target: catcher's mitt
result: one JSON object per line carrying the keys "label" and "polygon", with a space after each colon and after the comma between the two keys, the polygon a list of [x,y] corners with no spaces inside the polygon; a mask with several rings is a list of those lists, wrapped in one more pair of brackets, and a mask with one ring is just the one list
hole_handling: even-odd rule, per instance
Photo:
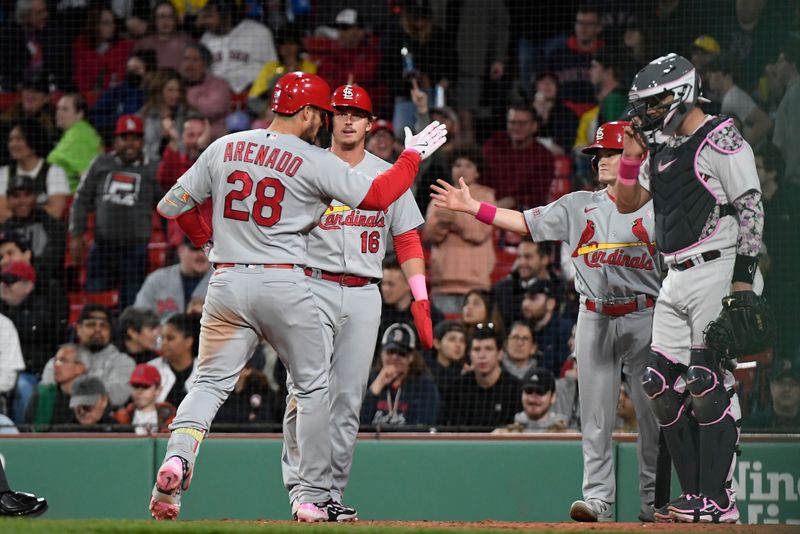
{"label": "catcher's mitt", "polygon": [[717,319],[709,323],[704,331],[705,345],[719,357],[726,359],[732,359],[742,356],[756,354],[771,347],[775,339],[774,321],[765,300],[751,291],[736,291],[722,299],[722,310]]}

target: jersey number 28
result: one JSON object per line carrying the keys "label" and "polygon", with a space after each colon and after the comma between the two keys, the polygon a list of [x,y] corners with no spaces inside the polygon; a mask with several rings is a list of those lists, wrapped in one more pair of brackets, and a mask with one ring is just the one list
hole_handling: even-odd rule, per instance
{"label": "jersey number 28", "polygon": [[[255,197],[255,202],[253,206],[252,217],[255,223],[263,227],[271,227],[280,220],[282,209],[280,204],[284,197],[285,189],[282,183],[276,178],[265,177],[256,184]],[[247,172],[236,170],[227,177],[227,182],[231,184],[243,183],[242,189],[230,191],[225,197],[224,214],[225,218],[243,221],[249,221],[251,214],[246,210],[237,209],[233,205],[234,201],[244,201],[253,191],[253,180]],[[264,216],[264,211],[266,207],[270,208],[268,216]]]}

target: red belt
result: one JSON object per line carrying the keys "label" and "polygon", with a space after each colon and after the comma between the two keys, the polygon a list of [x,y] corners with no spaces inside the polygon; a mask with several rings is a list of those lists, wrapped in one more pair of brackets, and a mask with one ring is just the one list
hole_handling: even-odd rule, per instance
{"label": "red belt", "polygon": [[621,316],[641,309],[652,308],[655,304],[655,299],[648,296],[645,299],[643,308],[639,308],[639,303],[636,298],[628,302],[617,304],[606,304],[601,301],[592,300],[587,298],[585,302],[586,309],[590,311],[612,316]]}
{"label": "red belt", "polygon": [[352,275],[328,272],[317,269],[305,268],[304,271],[307,276],[332,282],[337,283],[342,286],[349,287],[359,287],[378,282],[378,279],[362,277]]}
{"label": "red belt", "polygon": [[213,269],[225,268],[230,267],[234,267],[238,265],[242,265],[246,267],[255,267],[272,268],[289,269],[293,269],[295,265],[293,264],[245,264],[223,263],[217,263],[213,264]]}

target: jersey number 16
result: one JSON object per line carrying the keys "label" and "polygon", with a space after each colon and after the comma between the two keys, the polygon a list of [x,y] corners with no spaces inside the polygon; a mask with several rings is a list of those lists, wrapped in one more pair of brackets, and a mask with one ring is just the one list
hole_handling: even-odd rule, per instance
{"label": "jersey number 16", "polygon": [[[252,212],[253,221],[261,227],[271,227],[280,220],[282,209],[280,204],[284,197],[286,187],[276,178],[265,177],[256,184],[255,193],[255,200]],[[253,180],[247,172],[238,170],[231,173],[227,178],[227,182],[231,184],[243,183],[243,187],[239,190],[233,189],[225,196],[224,213],[225,218],[243,221],[249,221],[251,213],[246,210],[238,209],[233,206],[234,201],[242,202],[249,197],[253,189]],[[264,211],[266,207],[270,208],[268,216],[264,216]]]}

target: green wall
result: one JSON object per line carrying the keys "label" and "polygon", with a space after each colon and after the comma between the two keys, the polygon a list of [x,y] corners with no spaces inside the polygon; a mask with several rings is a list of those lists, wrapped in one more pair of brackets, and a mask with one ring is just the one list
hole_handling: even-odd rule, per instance
{"label": "green wall", "polygon": [[[358,443],[347,502],[357,507],[362,519],[497,520],[522,521],[567,521],[569,504],[580,497],[582,473],[580,441],[572,440],[388,440],[363,440]],[[37,492],[49,498],[51,518],[145,518],[154,473],[164,454],[166,440],[162,438],[0,438],[0,448],[11,484],[18,489]],[[188,519],[288,519],[289,507],[280,474],[281,442],[275,439],[240,439],[212,437],[202,445],[194,480],[185,498],[181,517]],[[800,519],[800,442],[761,442],[744,443],[736,475],[738,499],[743,523]],[[639,511],[635,443],[617,443],[617,520],[634,522]]]}

